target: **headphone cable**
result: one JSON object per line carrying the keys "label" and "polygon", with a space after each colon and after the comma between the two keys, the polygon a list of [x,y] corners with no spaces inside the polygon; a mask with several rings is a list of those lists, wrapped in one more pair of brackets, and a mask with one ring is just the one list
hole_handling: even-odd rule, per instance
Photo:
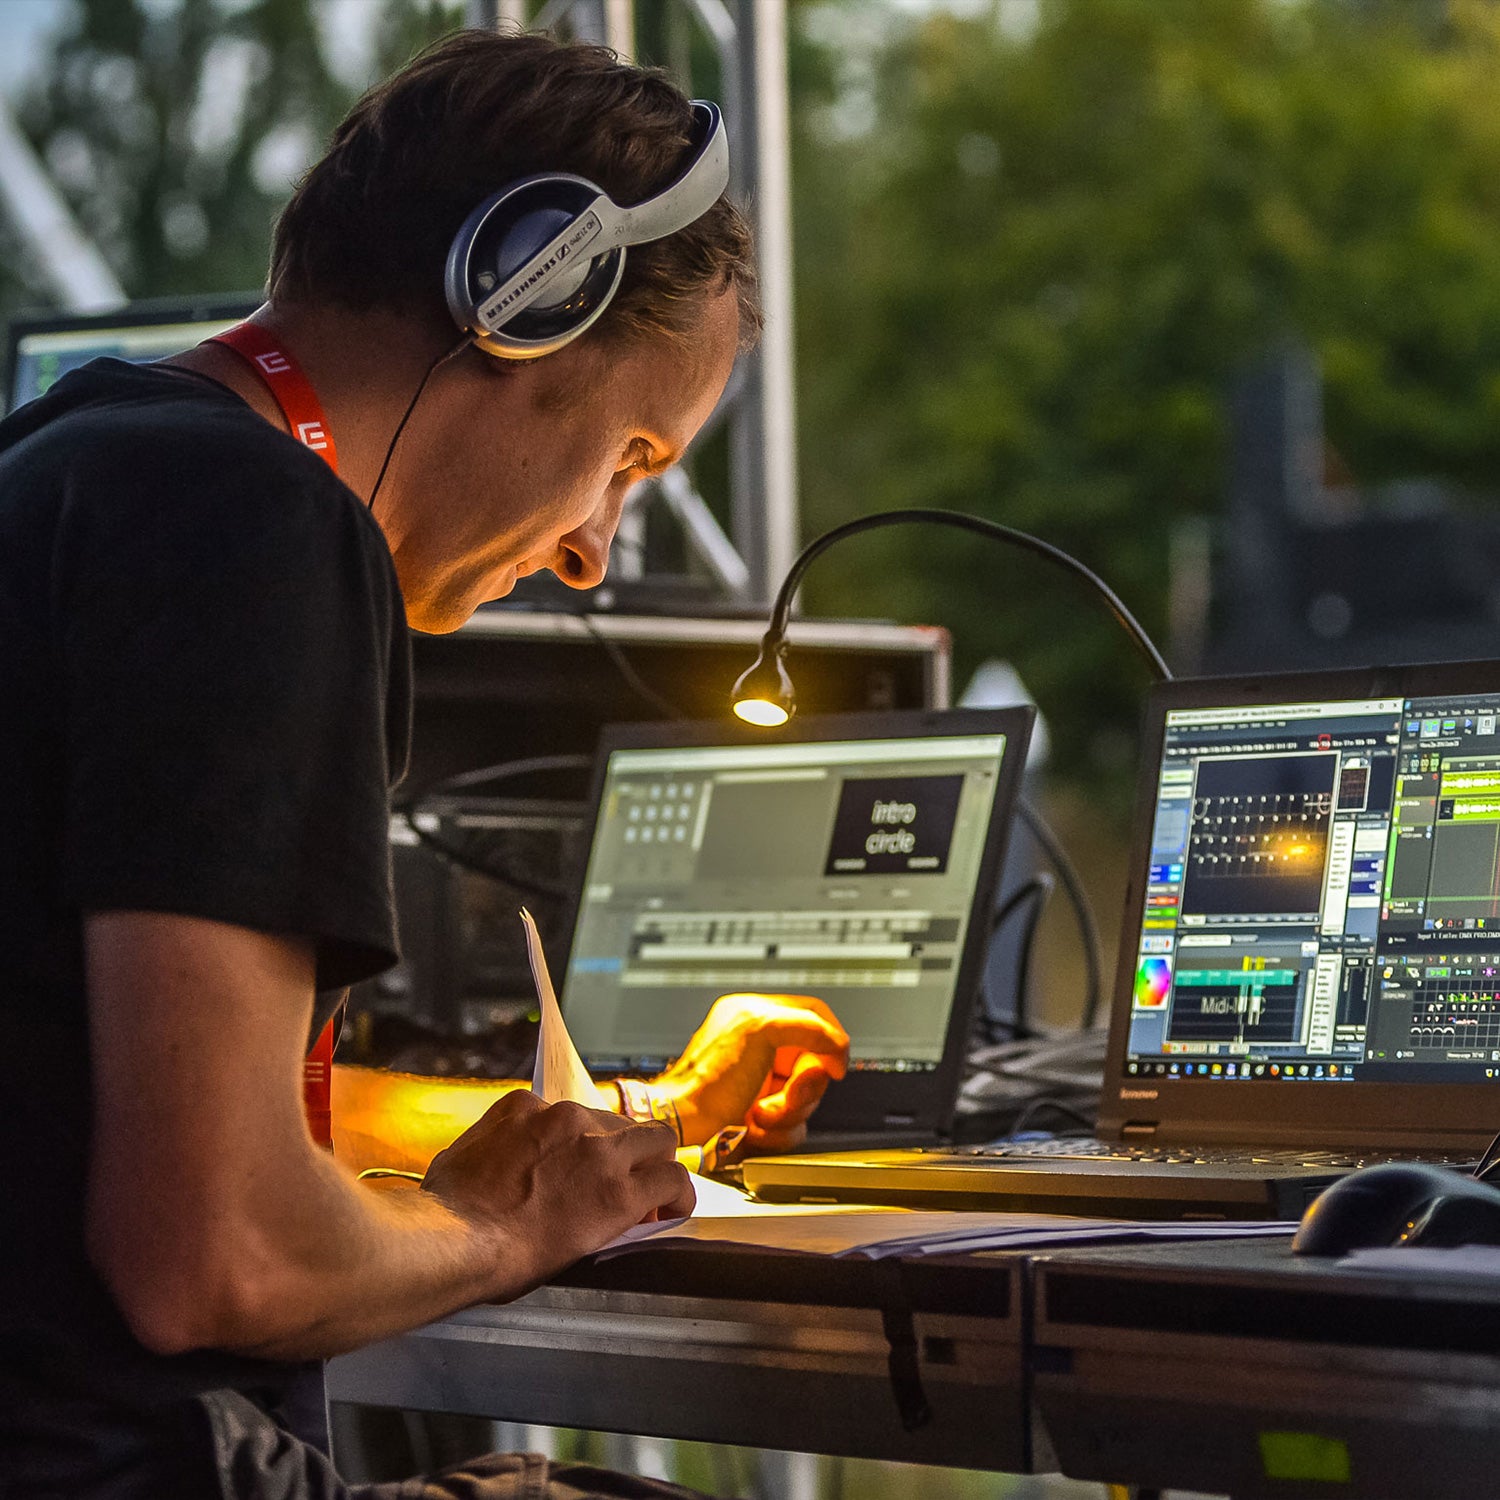
{"label": "headphone cable", "polygon": [[466,333],[452,348],[438,355],[430,362],[394,431],[367,503],[367,508],[372,512],[379,491],[390,465],[398,442],[424,390],[439,367],[454,358],[473,342],[472,334]]}

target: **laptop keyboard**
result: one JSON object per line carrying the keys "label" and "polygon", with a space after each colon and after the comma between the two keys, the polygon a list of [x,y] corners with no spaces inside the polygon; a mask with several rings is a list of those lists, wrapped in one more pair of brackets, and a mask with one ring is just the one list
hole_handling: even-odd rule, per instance
{"label": "laptop keyboard", "polygon": [[1473,1167],[1475,1158],[1470,1154],[1412,1153],[1361,1153],[1331,1150],[1300,1150],[1289,1148],[1196,1148],[1189,1145],[1163,1146],[1133,1146],[1086,1137],[1059,1137],[1042,1140],[992,1143],[985,1145],[925,1149],[946,1155],[986,1159],[1076,1159],[1225,1166],[1305,1167],[1334,1170],[1356,1170],[1365,1166],[1398,1161],[1416,1161],[1465,1169]]}

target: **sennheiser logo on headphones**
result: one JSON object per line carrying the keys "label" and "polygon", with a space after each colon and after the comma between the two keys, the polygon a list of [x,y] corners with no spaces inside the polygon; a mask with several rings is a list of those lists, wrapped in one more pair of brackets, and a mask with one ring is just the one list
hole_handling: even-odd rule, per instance
{"label": "sennheiser logo on headphones", "polygon": [[597,216],[591,212],[576,225],[568,237],[521,281],[505,290],[480,309],[485,322],[494,322],[519,302],[525,301],[570,255],[597,236],[601,226]]}

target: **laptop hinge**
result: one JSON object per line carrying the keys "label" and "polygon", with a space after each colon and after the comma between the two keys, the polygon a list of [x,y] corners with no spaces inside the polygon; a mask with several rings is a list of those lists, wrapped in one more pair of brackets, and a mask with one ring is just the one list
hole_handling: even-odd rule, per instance
{"label": "laptop hinge", "polygon": [[1121,1127],[1121,1137],[1138,1139],[1152,1136],[1156,1133],[1158,1121],[1125,1121]]}

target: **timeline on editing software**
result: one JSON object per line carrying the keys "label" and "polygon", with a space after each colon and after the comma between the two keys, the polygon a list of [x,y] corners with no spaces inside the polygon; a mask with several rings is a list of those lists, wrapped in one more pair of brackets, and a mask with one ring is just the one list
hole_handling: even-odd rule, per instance
{"label": "timeline on editing software", "polygon": [[1380,1078],[1436,1069],[1441,1077],[1500,1077],[1500,700],[1500,694],[1468,699],[1376,699],[1169,712],[1160,769],[1149,881],[1143,908],[1128,1054],[1131,1071],[1169,1077]]}

